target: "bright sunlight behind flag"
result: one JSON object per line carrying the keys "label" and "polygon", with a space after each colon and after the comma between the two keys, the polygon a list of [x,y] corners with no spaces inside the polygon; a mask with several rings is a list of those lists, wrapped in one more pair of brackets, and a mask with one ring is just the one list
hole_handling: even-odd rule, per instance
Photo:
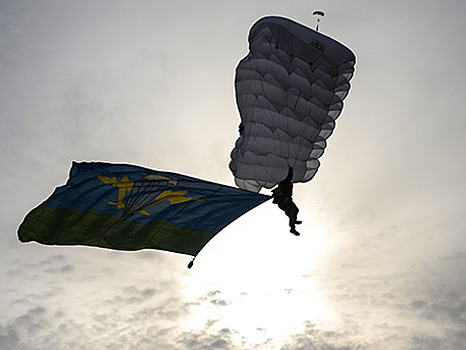
{"label": "bright sunlight behind flag", "polygon": [[230,223],[251,209],[268,200],[268,196],[169,172],[156,171],[133,165],[104,163],[73,163],[68,181],[63,187],[58,187],[48,199],[28,214],[19,228],[18,235],[21,242],[35,241],[48,245],[84,245],[123,250],[158,249],[195,256],[217,233]]}

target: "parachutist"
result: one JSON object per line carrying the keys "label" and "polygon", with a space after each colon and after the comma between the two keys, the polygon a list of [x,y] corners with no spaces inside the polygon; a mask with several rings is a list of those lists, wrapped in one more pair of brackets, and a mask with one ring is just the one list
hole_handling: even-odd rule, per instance
{"label": "parachutist", "polygon": [[295,226],[303,222],[297,220],[298,208],[292,199],[293,185],[292,181],[293,177],[293,171],[292,167],[289,167],[288,175],[284,180],[280,182],[276,188],[272,190],[273,196],[273,203],[278,205],[278,207],[284,211],[289,218],[290,232],[299,237],[300,233],[296,230]]}

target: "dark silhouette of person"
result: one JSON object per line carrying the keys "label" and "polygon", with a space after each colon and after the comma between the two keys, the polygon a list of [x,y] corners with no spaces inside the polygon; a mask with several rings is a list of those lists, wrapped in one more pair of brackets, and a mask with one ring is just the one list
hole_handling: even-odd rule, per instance
{"label": "dark silhouette of person", "polygon": [[298,207],[295,204],[292,199],[293,189],[293,185],[292,181],[293,175],[293,168],[289,167],[288,175],[284,180],[280,182],[276,188],[272,190],[273,203],[278,205],[278,207],[284,211],[289,218],[290,232],[297,236],[301,234],[296,230],[295,225],[303,223],[297,220],[297,216],[299,211]]}

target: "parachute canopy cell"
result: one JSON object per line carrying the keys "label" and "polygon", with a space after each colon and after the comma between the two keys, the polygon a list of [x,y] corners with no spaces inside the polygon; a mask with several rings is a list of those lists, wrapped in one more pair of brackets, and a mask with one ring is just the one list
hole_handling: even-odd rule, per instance
{"label": "parachute canopy cell", "polygon": [[263,187],[272,188],[286,177],[290,166],[293,168],[293,182],[306,182],[312,179],[316,173],[320,164],[318,160],[322,155],[326,146],[326,141],[335,128],[335,121],[339,116],[343,107],[343,101],[348,93],[356,59],[351,50],[333,39],[289,19],[274,16],[261,18],[252,27],[249,34],[249,53],[239,63],[236,69],[235,87],[237,103],[241,117],[240,134],[231,153],[230,167],[238,187],[257,192]]}

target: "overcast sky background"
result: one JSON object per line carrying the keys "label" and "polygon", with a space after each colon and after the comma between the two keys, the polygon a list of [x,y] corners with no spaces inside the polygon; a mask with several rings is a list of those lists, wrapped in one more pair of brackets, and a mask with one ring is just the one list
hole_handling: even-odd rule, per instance
{"label": "overcast sky background", "polygon": [[[466,172],[466,120],[464,116],[466,44],[465,2],[461,0],[429,1],[394,0],[381,2],[365,0],[289,1],[160,1],[42,1],[0,0],[0,144],[2,209],[0,213],[0,349],[74,349],[279,349],[283,350],[426,349],[463,349],[466,343],[466,222],[465,218]],[[300,238],[289,234],[285,215],[269,201],[240,218],[215,237],[198,256],[194,269],[187,270],[188,256],[156,251],[121,252],[85,247],[52,247],[17,242],[16,230],[26,213],[46,199],[54,188],[65,183],[72,160],[132,163],[234,185],[228,166],[230,152],[236,139],[239,118],[234,97],[234,70],[239,60],[246,55],[248,30],[259,17],[272,14],[285,16],[314,27],[313,9],[326,11],[320,30],[351,48],[358,58],[350,93],[317,175],[310,183],[296,186],[295,195],[303,222]]]}

